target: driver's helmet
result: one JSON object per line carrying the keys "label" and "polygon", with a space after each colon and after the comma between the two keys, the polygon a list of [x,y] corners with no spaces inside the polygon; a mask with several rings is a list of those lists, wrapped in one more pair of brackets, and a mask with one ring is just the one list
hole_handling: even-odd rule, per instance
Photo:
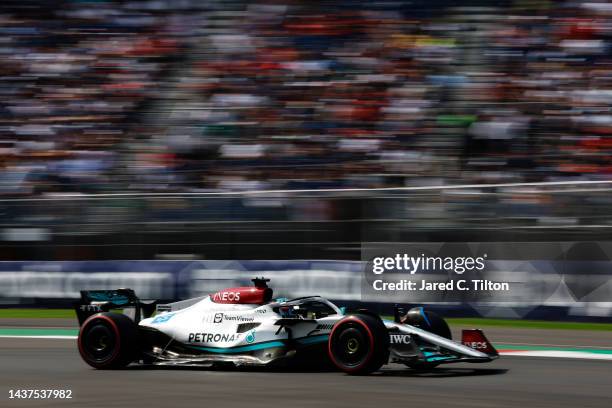
{"label": "driver's helmet", "polygon": [[288,304],[284,305],[279,306],[279,314],[284,318],[299,318],[302,316],[300,312],[300,306],[296,304]]}
{"label": "driver's helmet", "polygon": [[302,301],[295,301],[287,302],[285,298],[281,303],[279,307],[279,314],[284,318],[304,318],[307,311],[302,305]]}

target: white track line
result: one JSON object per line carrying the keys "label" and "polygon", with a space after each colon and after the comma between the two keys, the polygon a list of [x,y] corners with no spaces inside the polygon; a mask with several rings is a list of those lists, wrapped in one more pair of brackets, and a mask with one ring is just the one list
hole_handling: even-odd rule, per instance
{"label": "white track line", "polygon": [[0,338],[10,338],[21,339],[25,338],[32,339],[77,339],[78,336],[58,335],[0,335]]}
{"label": "white track line", "polygon": [[509,345],[524,346],[538,346],[542,347],[565,348],[573,348],[594,349],[609,350],[612,354],[612,347],[598,346],[587,346],[571,344],[561,344],[539,343],[535,343],[513,342],[508,342],[502,340],[494,342],[497,344]]}
{"label": "white track line", "polygon": [[572,359],[583,359],[606,360],[612,360],[612,354],[605,354],[573,351],[551,350],[535,350],[533,351],[510,351],[500,352],[501,355],[510,356],[539,357],[546,357]]}

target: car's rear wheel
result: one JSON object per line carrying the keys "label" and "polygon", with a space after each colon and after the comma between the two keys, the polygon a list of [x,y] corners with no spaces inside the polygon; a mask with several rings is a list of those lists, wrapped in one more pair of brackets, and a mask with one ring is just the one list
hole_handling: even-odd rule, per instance
{"label": "car's rear wheel", "polygon": [[78,339],[79,352],[84,361],[91,366],[98,369],[116,369],[124,367],[136,359],[138,347],[137,348],[138,332],[137,325],[127,316],[115,313],[99,313],[88,318],[80,328]]}
{"label": "car's rear wheel", "polygon": [[348,316],[335,324],[328,340],[328,351],[331,361],[341,370],[349,374],[358,375],[368,374],[379,369],[388,359],[389,349],[389,337],[386,328],[380,319],[373,316],[362,314]]}

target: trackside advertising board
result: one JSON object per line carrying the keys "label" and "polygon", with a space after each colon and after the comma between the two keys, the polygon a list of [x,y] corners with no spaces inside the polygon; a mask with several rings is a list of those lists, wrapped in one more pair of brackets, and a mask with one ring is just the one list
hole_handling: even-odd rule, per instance
{"label": "trackside advertising board", "polygon": [[557,313],[590,316],[608,316],[612,314],[612,274],[611,245],[607,243],[500,243],[436,244],[428,243],[364,247],[362,261],[315,260],[265,261],[239,261],[223,260],[177,261],[148,260],[138,261],[90,261],[0,262],[0,304],[5,306],[41,304],[49,300],[68,303],[79,297],[79,291],[85,289],[110,289],[130,287],[143,299],[177,300],[209,294],[226,287],[249,285],[252,277],[265,276],[273,281],[276,296],[297,297],[315,294],[339,301],[385,304],[411,304],[424,303],[441,307],[453,305],[454,310],[461,308],[469,310],[468,314],[502,317],[523,317],[543,307],[553,310]]}

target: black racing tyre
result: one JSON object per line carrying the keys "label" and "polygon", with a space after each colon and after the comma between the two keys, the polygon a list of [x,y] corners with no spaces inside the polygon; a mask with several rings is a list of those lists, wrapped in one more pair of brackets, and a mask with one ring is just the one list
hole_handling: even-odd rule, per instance
{"label": "black racing tyre", "polygon": [[[410,310],[401,320],[403,323],[411,325],[448,339],[452,339],[452,334],[448,325],[444,319],[439,315],[437,313],[425,310],[421,307],[417,307]],[[411,363],[406,363],[407,366],[413,369],[423,371],[427,371],[432,369],[439,365],[439,363],[433,362],[416,361]]]}
{"label": "black racing tyre", "polygon": [[123,368],[136,359],[138,354],[138,331],[137,324],[125,315],[114,313],[99,313],[88,318],[81,326],[78,337],[78,344],[79,352],[84,361],[91,366],[98,369],[114,369]]}
{"label": "black racing tyre", "polygon": [[346,373],[354,375],[365,375],[377,370],[387,362],[389,354],[389,337],[387,329],[379,318],[364,314],[355,314],[346,317],[335,324],[330,334],[328,342],[328,354],[334,365]]}
{"label": "black racing tyre", "polygon": [[411,325],[448,339],[452,339],[452,333],[446,321],[439,314],[425,310],[421,307],[416,307],[409,310],[401,320],[402,323]]}

